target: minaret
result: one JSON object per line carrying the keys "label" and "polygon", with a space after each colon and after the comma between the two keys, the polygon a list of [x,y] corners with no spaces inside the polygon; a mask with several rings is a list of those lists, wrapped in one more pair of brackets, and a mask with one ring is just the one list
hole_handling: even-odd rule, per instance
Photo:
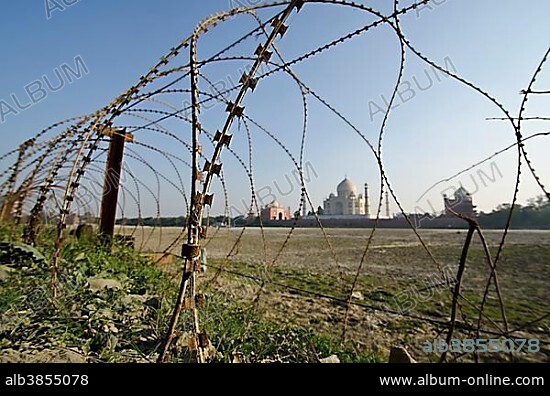
{"label": "minaret", "polygon": [[389,193],[387,192],[385,193],[386,205],[386,217],[389,218],[390,218],[390,210]]}
{"label": "minaret", "polygon": [[370,218],[370,211],[369,192],[369,188],[367,183],[365,183],[364,187],[365,193],[364,197],[365,203],[365,216],[368,218]]}

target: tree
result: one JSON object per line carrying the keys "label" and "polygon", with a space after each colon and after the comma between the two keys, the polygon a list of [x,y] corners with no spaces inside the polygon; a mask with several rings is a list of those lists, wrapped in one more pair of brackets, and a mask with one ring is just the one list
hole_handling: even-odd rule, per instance
{"label": "tree", "polygon": [[317,209],[317,215],[321,216],[324,215],[324,210],[320,205]]}
{"label": "tree", "polygon": [[[523,206],[516,204],[513,209],[511,228],[518,229],[550,229],[550,204],[542,196],[537,198],[528,200],[527,206]],[[491,228],[503,228],[506,226],[512,207],[510,204],[502,204],[490,213],[481,213],[479,217],[479,221],[482,227]]]}

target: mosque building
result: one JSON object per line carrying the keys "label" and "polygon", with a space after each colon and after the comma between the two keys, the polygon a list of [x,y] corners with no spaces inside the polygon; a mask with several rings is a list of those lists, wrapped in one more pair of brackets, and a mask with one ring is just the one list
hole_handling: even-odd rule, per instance
{"label": "mosque building", "polygon": [[443,196],[444,199],[445,213],[446,216],[453,217],[456,213],[473,219],[477,218],[477,214],[476,207],[473,203],[473,199],[471,194],[461,185],[454,193],[454,197],[452,198],[448,197],[445,193]]}
{"label": "mosque building", "polygon": [[261,217],[263,221],[285,221],[291,219],[290,208],[282,206],[278,201],[274,200],[264,207],[261,211]]}
{"label": "mosque building", "polygon": [[356,216],[360,215],[365,216],[369,216],[368,185],[365,183],[365,190],[364,194],[357,194],[357,190],[355,184],[346,177],[337,187],[337,195],[331,193],[328,198],[329,199],[324,200],[323,207],[325,217],[326,216]]}

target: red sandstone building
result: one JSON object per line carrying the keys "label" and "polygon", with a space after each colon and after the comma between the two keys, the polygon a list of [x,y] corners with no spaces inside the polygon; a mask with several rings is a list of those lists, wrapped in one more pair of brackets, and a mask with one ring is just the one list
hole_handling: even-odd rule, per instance
{"label": "red sandstone building", "polygon": [[454,216],[454,212],[458,213],[464,216],[474,219],[477,217],[476,207],[477,206],[473,205],[472,195],[462,186],[456,190],[454,194],[454,199],[448,197],[444,195],[445,214],[448,216]]}
{"label": "red sandstone building", "polygon": [[290,212],[290,208],[281,206],[275,199],[274,201],[264,207],[261,211],[261,217],[262,221],[280,221],[289,220],[291,217]]}

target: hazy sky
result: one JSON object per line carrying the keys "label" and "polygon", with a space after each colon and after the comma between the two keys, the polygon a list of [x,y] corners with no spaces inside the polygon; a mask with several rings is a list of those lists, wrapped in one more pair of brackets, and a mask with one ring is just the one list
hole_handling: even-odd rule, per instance
{"label": "hazy sky", "polygon": [[[27,0],[3,4],[0,16],[0,32],[3,38],[0,87],[2,109],[0,153],[9,151],[44,128],[60,120],[97,110],[129,87],[177,43],[189,35],[201,18],[246,2],[223,0],[196,1],[94,0]],[[512,149],[450,181],[430,187],[515,142],[514,130],[506,121],[486,121],[487,117],[503,117],[497,107],[478,93],[440,73],[407,50],[403,83],[388,122],[383,145],[383,161],[391,185],[407,212],[442,210],[442,193],[449,193],[461,183],[472,192],[479,209],[487,211],[513,197],[518,150]],[[525,88],[550,44],[550,3],[546,0],[441,0],[402,17],[401,26],[411,43],[423,54],[490,93],[516,117],[522,98],[520,91]],[[399,73],[400,47],[394,30],[382,25],[291,68],[304,83],[354,124],[376,146],[385,107]],[[305,158],[309,193],[316,208],[346,175],[355,182],[360,191],[365,181],[371,185],[371,203],[375,206],[380,182],[378,167],[367,145],[350,127],[309,94]],[[256,91],[245,98],[246,114],[275,135],[298,159],[303,123],[302,98],[295,82],[286,74],[280,73],[261,81]],[[326,4],[306,4],[300,13],[290,16],[288,33],[276,44],[286,62],[374,21],[371,15],[344,7]],[[299,202],[299,186],[293,174],[293,163],[279,146],[258,128],[252,127],[255,186],[264,205],[273,197],[295,210]],[[207,58],[255,26],[251,16],[240,16],[222,24],[199,40],[199,58]],[[223,156],[229,202],[235,216],[251,198],[247,177],[239,163],[227,151]],[[30,101],[26,87],[45,78],[55,82],[55,71],[79,61],[85,74],[57,89],[48,89],[47,96],[28,108],[22,109]],[[527,152],[543,183],[550,189],[550,136],[535,138],[526,143]],[[237,81],[246,62],[229,62],[205,67],[202,72],[221,87]],[[550,117],[550,95],[535,95],[528,101],[525,116]],[[161,202],[163,215],[182,215],[182,201],[163,183]],[[135,138],[178,156],[189,157],[180,147],[174,147],[145,131],[138,131]],[[520,203],[543,193],[525,167],[521,177]],[[213,132],[223,125],[223,107],[202,112],[202,125]],[[246,134],[235,125],[232,149],[248,162],[248,150]],[[127,160],[128,165],[151,187],[156,183],[154,176],[137,161]],[[548,121],[527,121],[524,126],[523,135],[550,130]],[[230,54],[250,56],[262,38],[253,38]],[[550,65],[545,66],[534,88],[540,90],[550,90]],[[171,180],[177,176],[165,162],[151,154],[150,161]],[[390,13],[394,1],[359,1],[385,13]],[[189,142],[190,126],[173,122],[172,130]],[[155,214],[154,200],[143,194],[144,215]],[[218,198],[212,212],[223,212],[220,184],[212,186]],[[274,8],[258,13],[264,19],[282,8]],[[181,168],[186,185],[188,191],[188,169]],[[16,109],[18,114],[7,111],[6,104]],[[400,1],[401,8],[413,2]],[[126,214],[136,214],[130,206]]]}

